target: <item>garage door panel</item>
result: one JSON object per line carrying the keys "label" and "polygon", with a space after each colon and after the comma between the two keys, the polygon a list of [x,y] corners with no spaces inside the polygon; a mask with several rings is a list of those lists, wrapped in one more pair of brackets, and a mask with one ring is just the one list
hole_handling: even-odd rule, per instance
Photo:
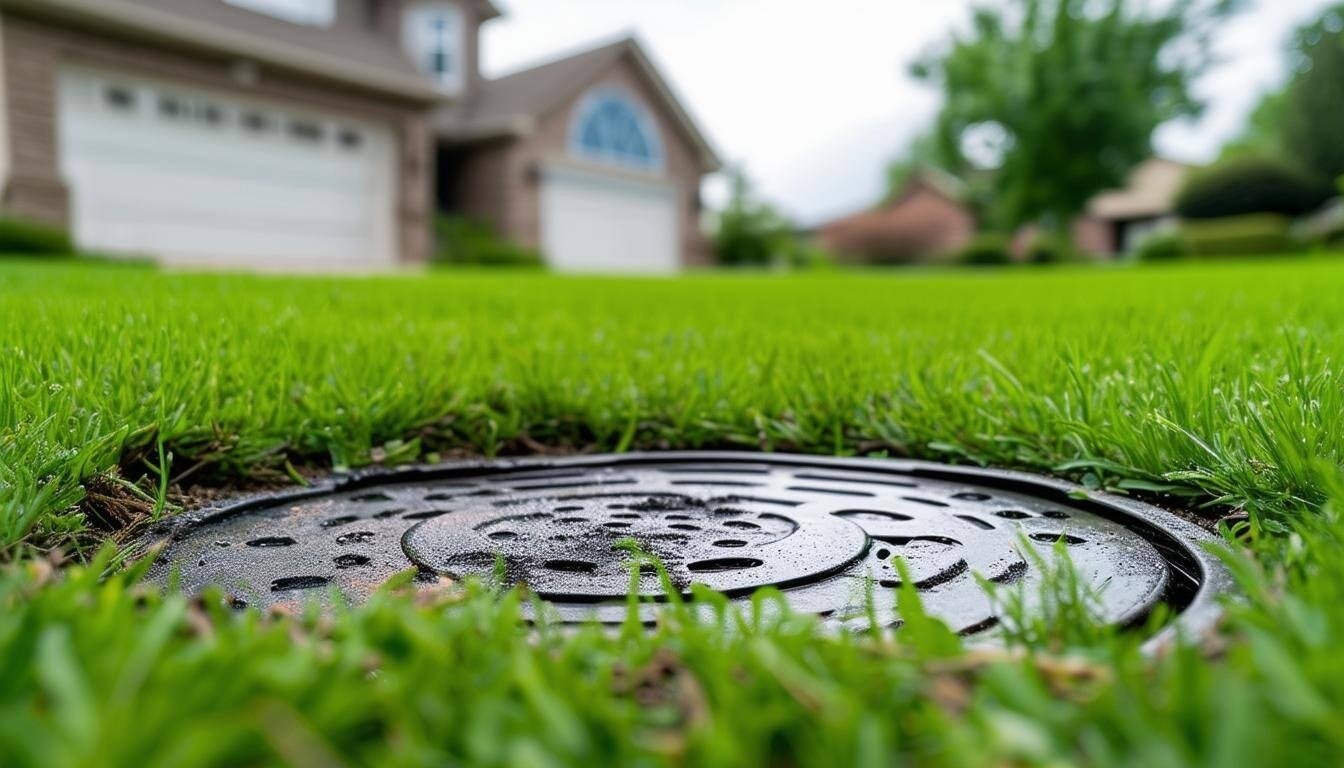
{"label": "garage door panel", "polygon": [[[205,168],[230,176],[275,179],[277,171],[295,173],[293,182],[314,186],[320,177],[331,179],[353,179],[377,176],[386,166],[389,158],[367,150],[342,150],[332,147],[319,149],[287,147],[279,141],[245,136],[226,137],[217,129],[187,136],[175,135],[173,129],[156,132],[152,145],[145,145],[143,131],[131,126],[114,125],[101,127],[96,124],[82,130],[98,130],[94,135],[69,134],[68,147],[71,151],[100,158],[100,162],[110,166],[154,164],[187,170]],[[367,155],[372,162],[363,162],[359,155]]]}
{"label": "garage door panel", "polygon": [[[295,190],[277,189],[270,185],[243,186],[213,179],[175,177],[167,174],[139,172],[121,175],[120,184],[128,188],[140,188],[136,195],[128,195],[108,186],[75,177],[74,184],[85,191],[80,194],[81,205],[97,210],[97,219],[125,219],[135,217],[147,219],[146,223],[167,225],[174,218],[203,223],[212,222],[231,223],[241,229],[273,228],[281,230],[298,225],[319,227],[354,235],[367,229],[368,208],[331,189]],[[226,207],[220,201],[236,195],[235,199]]]}
{"label": "garage door panel", "polygon": [[653,180],[632,179],[595,172],[551,168],[544,174],[542,196],[542,244],[549,263],[559,271],[593,272],[673,273],[679,268],[679,238],[677,199],[673,188]]}
{"label": "garage door panel", "polygon": [[[115,74],[72,68],[61,72],[60,131],[62,170],[71,191],[72,228],[80,246],[101,251],[156,255],[177,263],[311,269],[326,266],[376,266],[394,263],[394,139],[389,128],[336,116],[306,112]],[[164,115],[157,107],[168,96],[191,114]],[[294,136],[288,125],[318,126],[318,140]],[[245,123],[243,115],[264,114],[269,130],[258,132]],[[192,117],[206,104],[218,119],[205,123]],[[130,107],[124,97],[114,104],[107,98],[113,90],[134,96]],[[338,137],[354,135],[352,143]]]}
{"label": "garage door panel", "polygon": [[213,148],[210,157],[202,157],[200,147],[179,146],[166,142],[152,150],[134,154],[126,150],[125,143],[137,141],[139,137],[128,137],[124,143],[118,141],[118,137],[107,137],[97,142],[81,142],[71,145],[70,149],[78,157],[98,157],[97,170],[104,172],[130,173],[147,171],[179,179],[209,174],[209,178],[217,182],[250,183],[304,190],[326,189],[332,184],[370,184],[377,176],[372,169],[338,161],[323,162],[319,159],[291,159],[268,161],[263,156],[274,151],[269,147]]}

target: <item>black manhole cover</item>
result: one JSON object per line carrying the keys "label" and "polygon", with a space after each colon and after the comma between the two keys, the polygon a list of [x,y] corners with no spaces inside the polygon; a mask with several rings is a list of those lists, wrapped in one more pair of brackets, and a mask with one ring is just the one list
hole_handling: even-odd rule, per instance
{"label": "black manhole cover", "polygon": [[[964,634],[990,636],[999,619],[983,583],[1020,586],[1029,606],[1042,577],[1040,563],[1053,563],[1060,542],[1106,618],[1119,625],[1141,621],[1161,602],[1183,612],[1177,626],[1200,630],[1216,617],[1215,596],[1231,584],[1227,571],[1202,548],[1212,535],[1145,503],[1099,494],[1080,495],[1077,487],[1046,478],[917,462],[725,453],[677,453],[468,464],[372,473],[330,481],[321,487],[246,500],[179,519],[155,532],[169,541],[153,573],[163,581],[177,568],[183,588],[194,592],[213,584],[229,589],[238,604],[266,605],[325,595],[334,587],[349,600],[359,601],[395,573],[414,566],[427,576],[502,578],[507,585],[525,584],[566,620],[621,621],[631,589],[642,597],[649,618],[673,592],[688,597],[695,583],[740,599],[767,585],[781,589],[795,609],[820,614],[832,623],[866,625],[870,589],[880,622],[896,624],[894,601],[883,590],[901,585],[897,557],[930,611]],[[656,560],[666,569],[666,582],[650,564]]]}

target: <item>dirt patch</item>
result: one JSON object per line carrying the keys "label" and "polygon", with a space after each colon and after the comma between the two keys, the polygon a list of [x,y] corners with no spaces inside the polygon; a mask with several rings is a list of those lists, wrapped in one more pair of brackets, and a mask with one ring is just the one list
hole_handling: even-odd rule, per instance
{"label": "dirt patch", "polygon": [[147,521],[151,518],[155,504],[145,493],[126,481],[107,476],[98,476],[85,483],[85,498],[79,503],[79,510],[93,529],[104,534],[114,534]]}

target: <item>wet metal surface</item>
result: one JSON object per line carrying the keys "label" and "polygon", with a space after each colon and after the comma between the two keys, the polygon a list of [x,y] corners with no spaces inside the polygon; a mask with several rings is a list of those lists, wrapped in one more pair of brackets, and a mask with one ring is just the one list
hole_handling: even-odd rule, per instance
{"label": "wet metal surface", "polygon": [[[823,615],[829,623],[867,625],[869,589],[879,621],[899,623],[890,589],[901,585],[898,558],[930,611],[964,634],[991,637],[999,621],[998,606],[980,580],[1021,591],[1030,608],[1043,572],[1063,548],[1108,621],[1123,625],[1141,620],[1161,601],[1188,612],[1187,624],[1206,624],[1216,611],[1211,596],[1227,587],[1227,575],[1199,546],[1209,535],[1172,515],[1130,500],[1094,494],[1082,500],[1074,487],[1047,478],[912,462],[715,453],[681,453],[449,465],[347,477],[304,491],[248,499],[171,522],[153,533],[168,542],[153,573],[162,580],[175,568],[188,592],[219,584],[236,603],[262,606],[337,595],[358,602],[396,572],[416,567],[430,582],[434,577],[500,579],[506,585],[523,584],[547,602],[557,619],[618,621],[626,615],[625,599],[633,592],[641,596],[649,618],[673,592],[687,597],[696,583],[740,599],[763,587],[780,588],[795,609]],[[656,560],[667,572],[665,581],[651,564]]]}

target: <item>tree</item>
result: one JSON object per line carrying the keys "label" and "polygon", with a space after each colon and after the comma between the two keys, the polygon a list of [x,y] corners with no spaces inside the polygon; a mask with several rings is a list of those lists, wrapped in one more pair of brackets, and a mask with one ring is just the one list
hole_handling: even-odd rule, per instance
{"label": "tree", "polygon": [[1131,0],[1009,0],[1002,6],[976,8],[970,34],[953,37],[946,47],[914,65],[913,74],[938,85],[946,98],[936,129],[945,154],[958,158],[961,173],[973,168],[993,168],[994,215],[1005,228],[1033,221],[1061,230],[1096,192],[1119,185],[1129,170],[1151,153],[1151,135],[1157,126],[1174,118],[1197,115],[1203,107],[1191,92],[1191,82],[1210,64],[1209,35],[1219,21],[1235,9],[1238,0],[1180,0],[1143,6],[1162,10],[1137,10]]}
{"label": "tree", "polygon": [[1315,175],[1323,186],[1328,186],[1344,173],[1344,87],[1344,3],[1330,8],[1315,21],[1296,31],[1290,51],[1295,71],[1285,94],[1284,114],[1281,121],[1282,145],[1302,168]]}
{"label": "tree", "polygon": [[1288,92],[1285,87],[1264,94],[1247,119],[1247,124],[1242,133],[1223,147],[1220,156],[1220,160],[1234,159],[1246,156],[1257,157],[1290,157],[1283,144],[1282,130],[1288,102]]}
{"label": "tree", "polygon": [[792,243],[792,228],[789,222],[767,203],[756,198],[744,173],[738,166],[727,170],[731,188],[730,198],[726,207],[718,214],[714,237],[717,258],[720,264],[744,266],[764,266],[784,258]]}

